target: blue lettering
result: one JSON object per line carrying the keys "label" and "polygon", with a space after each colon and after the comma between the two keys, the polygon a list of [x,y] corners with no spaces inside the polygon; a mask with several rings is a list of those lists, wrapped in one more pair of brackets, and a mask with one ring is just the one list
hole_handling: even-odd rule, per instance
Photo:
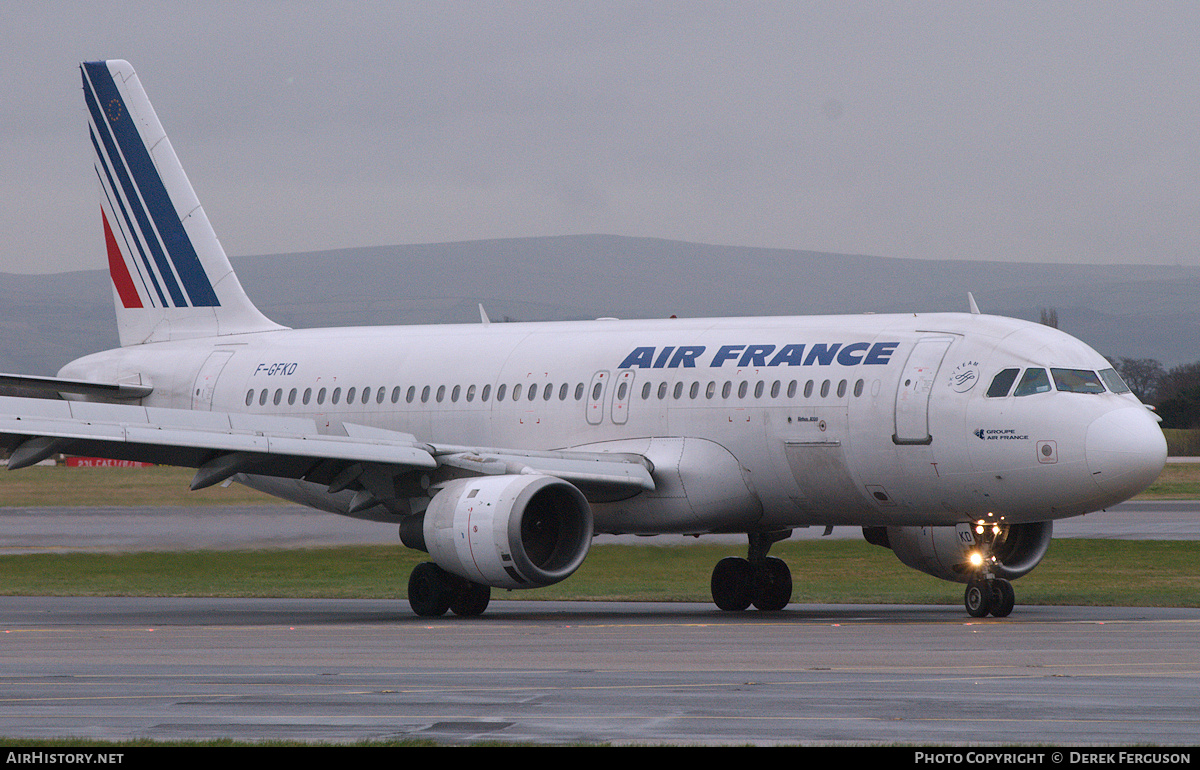
{"label": "blue lettering", "polygon": [[654,351],[654,347],[639,347],[632,351],[618,367],[620,369],[636,367],[643,368],[650,368]]}
{"label": "blue lettering", "polygon": [[838,363],[844,366],[853,366],[859,364],[862,359],[862,355],[855,356],[854,354],[860,352],[865,352],[870,347],[869,343],[862,342],[860,343],[854,343],[843,347],[837,356]]}
{"label": "blue lettering", "polygon": [[802,365],[805,345],[801,344],[789,344],[782,347],[770,362],[768,366],[777,366],[782,364],[786,364],[790,366],[797,366]]}
{"label": "blue lettering", "polygon": [[281,375],[293,375],[298,366],[298,362],[277,362],[275,363],[260,363],[255,369],[254,376],[261,374],[268,376]]}
{"label": "blue lettering", "polygon": [[749,366],[766,367],[766,357],[775,349],[775,345],[750,345],[739,362],[739,366],[744,367]]}
{"label": "blue lettering", "polygon": [[726,345],[719,348],[710,365],[712,367],[720,367],[726,360],[731,360],[736,357],[738,352],[745,348],[745,345]]}
{"label": "blue lettering", "polygon": [[675,354],[669,365],[670,368],[677,368],[681,365],[686,368],[695,368],[695,359],[704,352],[705,346],[681,346]]}
{"label": "blue lettering", "polygon": [[805,367],[811,365],[815,362],[822,366],[832,364],[835,355],[841,343],[834,343],[830,346],[823,343],[816,343],[811,346],[809,353],[804,362]]}
{"label": "blue lettering", "polygon": [[[787,344],[780,347],[769,344],[736,344],[719,346],[708,366],[717,369],[736,359],[738,367],[810,366],[814,365],[827,366],[834,364],[847,367],[862,365],[888,365],[900,342],[854,342],[849,344],[837,343]],[[618,369],[639,368],[696,368],[698,360],[706,350],[705,345],[663,346],[641,346],[634,348],[619,365]],[[296,363],[260,365],[256,373],[279,374],[295,371]]]}
{"label": "blue lettering", "polygon": [[874,344],[864,358],[862,363],[865,365],[880,365],[888,363],[892,354],[898,346],[899,342],[890,342],[888,343],[878,343]]}

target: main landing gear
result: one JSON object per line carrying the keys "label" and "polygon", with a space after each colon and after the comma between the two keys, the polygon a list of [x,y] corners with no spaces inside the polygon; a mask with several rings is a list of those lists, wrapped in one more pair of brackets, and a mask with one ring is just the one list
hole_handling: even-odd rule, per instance
{"label": "main landing gear", "polygon": [[729,557],[718,562],[713,571],[711,579],[711,590],[714,602],[723,611],[743,611],[752,604],[758,609],[764,611],[777,611],[782,609],[790,602],[792,591],[792,580],[790,571],[785,562],[780,559],[766,556],[771,544],[789,536],[792,532],[749,533],[748,558]]}
{"label": "main landing gear", "polygon": [[472,582],[444,570],[433,562],[426,562],[417,565],[410,574],[408,586],[408,596],[411,607],[415,614],[426,617],[443,616],[448,610],[459,616],[478,616],[485,611],[490,601],[490,587]]}
{"label": "main landing gear", "polygon": [[1015,604],[1015,593],[1010,581],[1002,578],[985,578],[981,577],[973,580],[967,585],[964,596],[964,605],[969,615],[979,618],[986,617],[989,613],[995,617],[1006,617],[1013,611]]}

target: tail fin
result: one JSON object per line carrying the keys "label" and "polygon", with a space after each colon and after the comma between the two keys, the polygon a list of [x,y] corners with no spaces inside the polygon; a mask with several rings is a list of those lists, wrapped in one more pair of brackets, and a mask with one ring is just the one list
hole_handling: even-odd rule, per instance
{"label": "tail fin", "polygon": [[123,60],[82,63],[81,70],[100,190],[103,227],[122,346],[146,342],[244,333],[282,328],[262,315],[246,296],[131,65]]}

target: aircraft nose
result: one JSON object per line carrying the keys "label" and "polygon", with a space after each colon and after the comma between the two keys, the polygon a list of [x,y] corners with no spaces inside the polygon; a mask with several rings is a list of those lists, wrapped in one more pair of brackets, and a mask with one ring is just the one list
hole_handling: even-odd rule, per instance
{"label": "aircraft nose", "polygon": [[1094,480],[1104,491],[1124,500],[1142,491],[1158,478],[1165,463],[1167,450],[1164,436],[1153,416],[1143,407],[1131,407],[1109,412],[1093,420],[1087,429],[1085,441],[1085,457]]}

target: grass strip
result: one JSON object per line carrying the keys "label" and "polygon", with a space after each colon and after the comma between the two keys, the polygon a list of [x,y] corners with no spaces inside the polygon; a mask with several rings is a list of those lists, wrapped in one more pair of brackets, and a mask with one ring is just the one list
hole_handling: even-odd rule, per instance
{"label": "grass strip", "polygon": [[[409,570],[428,556],[397,546],[365,546],[295,550],[167,552],[119,554],[43,554],[0,557],[1,593],[11,595],[249,597],[404,599]],[[1200,541],[1056,540],[1042,565],[1016,583],[1019,604],[1118,606],[1200,606],[1194,586],[1200,563]],[[603,545],[594,547],[580,570],[568,580],[548,588],[517,592],[493,591],[493,599],[652,601],[710,601],[709,582],[712,566],[723,556],[741,554],[736,546],[698,544],[681,546]],[[794,580],[793,603],[959,604],[963,586],[938,580],[903,566],[890,552],[858,540],[779,542],[771,552],[790,563]]]}
{"label": "grass strip", "polygon": [[[63,466],[37,466],[12,472],[0,472],[0,507],[94,506],[282,505],[287,502],[236,484],[225,487],[219,486],[193,492],[188,488],[194,472],[190,469],[161,466],[145,468],[70,468]],[[1200,499],[1200,463],[1171,463],[1166,466],[1157,481],[1137,499]]]}

